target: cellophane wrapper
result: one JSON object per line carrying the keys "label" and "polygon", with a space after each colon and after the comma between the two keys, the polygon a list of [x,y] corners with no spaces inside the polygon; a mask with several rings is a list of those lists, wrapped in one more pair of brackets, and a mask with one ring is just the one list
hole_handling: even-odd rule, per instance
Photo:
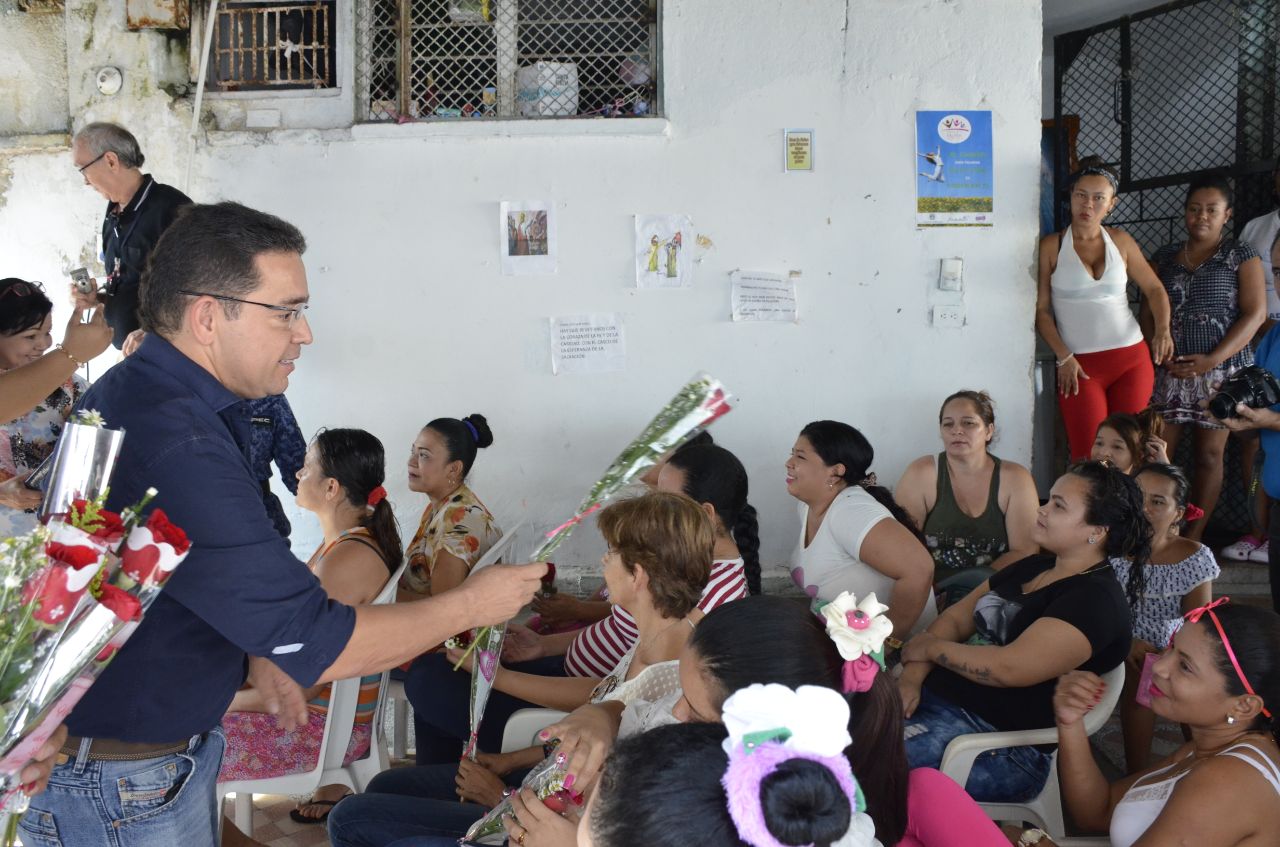
{"label": "cellophane wrapper", "polygon": [[[567,772],[563,764],[557,762],[555,753],[551,753],[530,771],[523,780],[521,788],[532,790],[538,798],[554,811],[562,813],[571,808],[581,808],[570,792],[565,789],[564,782]],[[503,815],[514,815],[509,798],[505,797],[501,802],[470,827],[459,843],[501,844],[506,835],[502,821]]]}
{"label": "cellophane wrapper", "polygon": [[[57,518],[27,536],[0,541],[0,617],[0,629],[9,639],[0,654],[0,747],[0,844],[14,844],[18,820],[28,805],[20,784],[20,770],[57,729],[137,627],[143,615],[159,595],[164,583],[187,552],[183,550],[177,562],[165,561],[166,568],[156,568],[139,581],[123,576],[118,555],[129,537],[139,546],[151,536],[136,525],[138,513],[125,511],[124,534],[112,549],[104,549],[92,586],[71,595],[60,585],[50,589],[56,563],[46,554],[52,539],[68,544],[91,542],[89,535]],[[40,606],[65,600],[71,611],[52,623],[41,619]]]}

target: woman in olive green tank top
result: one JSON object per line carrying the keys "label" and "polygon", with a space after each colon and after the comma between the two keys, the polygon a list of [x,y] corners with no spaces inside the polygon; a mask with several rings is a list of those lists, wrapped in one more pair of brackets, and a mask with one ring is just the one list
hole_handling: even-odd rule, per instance
{"label": "woman in olive green tank top", "polygon": [[1037,551],[1031,537],[1039,501],[1031,475],[1024,466],[995,457],[987,450],[995,432],[994,406],[986,392],[960,391],[947,398],[939,413],[940,435],[945,449],[938,456],[924,455],[909,465],[895,491],[895,499],[921,527],[935,563],[935,587],[944,580],[975,568],[997,569]]}

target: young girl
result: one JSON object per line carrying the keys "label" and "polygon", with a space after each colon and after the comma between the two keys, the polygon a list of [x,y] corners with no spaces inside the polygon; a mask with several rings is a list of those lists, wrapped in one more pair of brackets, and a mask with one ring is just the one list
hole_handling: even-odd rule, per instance
{"label": "young girl", "polygon": [[1131,475],[1147,462],[1168,463],[1167,444],[1161,437],[1165,423],[1158,413],[1149,408],[1135,414],[1117,413],[1110,415],[1102,421],[1097,430],[1090,455],[1091,461],[1105,461],[1125,473]]}
{"label": "young girl", "polygon": [[[1212,581],[1221,573],[1211,549],[1181,535],[1182,525],[1199,517],[1187,503],[1188,481],[1181,468],[1168,464],[1150,463],[1138,470],[1136,481],[1143,494],[1145,514],[1153,529],[1152,550],[1144,581],[1145,587],[1135,614],[1132,647],[1126,663],[1126,682],[1121,704],[1121,716],[1127,773],[1137,773],[1148,765],[1154,726],[1154,713],[1134,698],[1148,656],[1154,657],[1167,645],[1181,623],[1183,613],[1208,603],[1212,595]],[[1110,562],[1122,584],[1128,584],[1131,562],[1119,556]]]}

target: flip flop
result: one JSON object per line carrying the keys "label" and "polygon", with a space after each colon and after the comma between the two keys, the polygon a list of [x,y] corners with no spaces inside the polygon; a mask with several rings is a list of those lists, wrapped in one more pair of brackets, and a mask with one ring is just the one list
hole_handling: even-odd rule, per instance
{"label": "flip flop", "polygon": [[[289,816],[293,821],[302,824],[317,824],[324,823],[327,819],[334,805],[352,794],[348,794],[338,800],[315,800],[313,799],[290,811]],[[312,817],[306,816],[301,813],[301,807],[312,805],[327,806],[331,808],[322,815],[317,817]]]}

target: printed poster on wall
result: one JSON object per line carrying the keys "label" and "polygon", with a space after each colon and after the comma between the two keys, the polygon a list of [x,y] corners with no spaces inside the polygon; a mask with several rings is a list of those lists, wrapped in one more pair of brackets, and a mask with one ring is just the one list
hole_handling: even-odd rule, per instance
{"label": "printed poster on wall", "polygon": [[736,322],[747,321],[759,321],[798,322],[795,279],[796,274],[785,275],[756,271],[735,271],[730,274],[731,284],[731,319]]}
{"label": "printed poster on wall", "polygon": [[693,278],[694,264],[691,248],[696,244],[690,215],[666,214],[662,215],[635,215],[635,248],[636,282],[638,288],[691,287]]}
{"label": "printed poster on wall", "polygon": [[622,315],[617,313],[597,313],[551,317],[551,334],[552,370],[554,374],[569,373],[599,373],[625,370],[625,346]]}
{"label": "printed poster on wall", "polygon": [[918,227],[951,226],[991,227],[993,223],[993,141],[991,112],[987,110],[959,110],[955,111],[917,111],[916,116],[916,144],[915,159]]}
{"label": "printed poster on wall", "polygon": [[557,245],[554,203],[549,201],[504,201],[500,204],[499,229],[502,274],[510,275],[554,274],[556,270]]}

